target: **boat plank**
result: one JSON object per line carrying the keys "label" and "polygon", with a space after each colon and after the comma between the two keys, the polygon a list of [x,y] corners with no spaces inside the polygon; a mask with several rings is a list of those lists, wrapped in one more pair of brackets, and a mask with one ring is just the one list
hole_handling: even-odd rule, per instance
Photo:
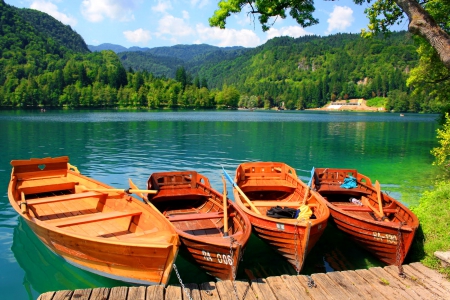
{"label": "boat plank", "polygon": [[326,274],[327,273],[320,273],[316,274],[312,274],[311,277],[313,279],[317,286],[321,286],[324,291],[328,294],[330,300],[331,299],[355,299],[345,290],[340,286],[331,280]]}
{"label": "boat plank", "polygon": [[96,197],[98,198],[105,195],[97,192],[84,192],[82,193],[78,193],[65,195],[53,196],[43,198],[39,198],[31,199],[27,200],[27,204],[30,205],[40,205],[50,203],[66,201],[81,200],[79,199],[86,198]]}
{"label": "boat plank", "polygon": [[206,282],[199,284],[200,293],[202,298],[202,299],[215,300],[220,300],[217,289],[216,288],[215,282]]}
{"label": "boat plank", "polygon": [[127,299],[140,300],[146,300],[146,287],[144,286],[135,287],[133,286],[128,288],[128,294]]}
{"label": "boat plank", "polygon": [[297,275],[296,277],[301,285],[306,291],[311,298],[317,300],[325,300],[330,299],[329,296],[321,286],[314,283],[315,284],[311,287],[309,286],[310,280],[308,276],[302,275]]}
{"label": "boat plank", "polygon": [[404,278],[400,277],[398,271],[398,267],[396,266],[391,265],[384,268],[386,272],[387,272],[400,281],[403,286],[406,286],[412,290],[418,295],[420,299],[429,299],[438,298],[434,294],[427,289],[426,289],[419,283],[407,276]]}
{"label": "boat plank", "polygon": [[273,292],[276,296],[277,299],[282,300],[295,300],[296,298],[291,292],[289,288],[287,286],[285,282],[281,277],[277,276],[271,276],[266,279],[266,281],[269,285]]}
{"label": "boat plank", "polygon": [[310,296],[305,287],[301,285],[297,277],[296,276],[286,275],[282,275],[281,278],[286,282],[286,286],[290,289],[292,294],[297,296],[298,299],[306,299],[310,298]]}
{"label": "boat plank", "polygon": [[68,226],[86,223],[100,221],[108,220],[118,218],[134,216],[140,215],[143,212],[135,210],[137,211],[129,211],[125,212],[115,211],[104,213],[100,213],[84,215],[76,216],[72,217],[46,221],[46,223],[57,227]]}
{"label": "boat plank", "polygon": [[[93,289],[89,300],[103,300],[108,299],[110,292],[110,288],[101,287],[103,288],[99,288]],[[76,300],[75,298],[74,300]]]}
{"label": "boat plank", "polygon": [[395,289],[390,286],[386,283],[385,284],[385,279],[378,276],[377,276],[369,271],[364,269],[365,270],[360,270],[356,271],[360,277],[361,276],[365,280],[370,283],[373,289],[374,289],[388,299],[409,299],[407,298],[406,298],[400,293]]}
{"label": "boat plank", "polygon": [[127,300],[128,287],[114,287],[110,289],[109,299],[112,300]]}
{"label": "boat plank", "polygon": [[364,298],[366,294],[359,289],[358,290],[357,286],[340,272],[336,271],[337,272],[329,272],[325,274],[334,282],[339,285],[339,286],[350,294],[352,299],[354,298],[359,299]]}
{"label": "boat plank", "polygon": [[407,299],[422,299],[417,293],[410,289],[409,285],[405,288],[404,289],[405,286],[399,281],[398,276],[394,277],[388,272],[382,268],[380,267],[373,267],[368,270],[381,278],[388,281],[389,286],[397,290],[400,294]]}
{"label": "boat plank", "polygon": [[372,285],[359,275],[357,271],[351,270],[347,271],[344,271],[340,273],[347,278],[351,283],[358,287],[358,288],[361,292],[361,293],[365,295],[364,298],[369,299],[375,299],[380,300],[385,299],[389,299],[384,296],[376,291],[376,289],[372,287]]}
{"label": "boat plank", "polygon": [[160,285],[152,285],[154,286],[149,286],[147,287],[146,296],[146,300],[164,300],[164,292],[165,290],[164,286]]}
{"label": "boat plank", "polygon": [[166,287],[165,295],[165,299],[182,299],[182,290],[180,286],[175,286],[171,285]]}
{"label": "boat plank", "polygon": [[259,279],[253,279],[251,282],[251,287],[254,293],[258,299],[265,299],[272,300],[270,299],[276,300],[277,298],[272,291],[272,290],[268,284],[267,285],[267,280],[262,278],[257,278]]}

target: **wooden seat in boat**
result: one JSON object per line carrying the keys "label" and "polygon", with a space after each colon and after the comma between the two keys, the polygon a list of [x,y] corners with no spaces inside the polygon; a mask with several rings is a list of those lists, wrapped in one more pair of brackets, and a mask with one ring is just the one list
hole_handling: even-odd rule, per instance
{"label": "wooden seat in boat", "polygon": [[79,183],[75,182],[69,181],[64,176],[60,178],[47,178],[36,180],[26,180],[19,183],[18,191],[24,193],[25,195],[30,194],[35,194],[49,192],[65,190],[74,190],[76,185]]}
{"label": "wooden seat in boat", "polygon": [[129,217],[137,216],[142,214],[142,211],[125,211],[124,212],[118,211],[113,211],[104,213],[100,213],[86,214],[82,215],[50,220],[44,221],[47,224],[52,225],[58,227],[70,226],[101,221],[109,220],[118,218]]}
{"label": "wooden seat in boat", "polygon": [[27,199],[27,205],[35,205],[53,203],[65,201],[76,200],[93,197],[98,197],[105,196],[107,195],[97,192],[81,192],[83,193],[70,194],[66,195],[54,196],[42,198],[31,199]]}
{"label": "wooden seat in boat", "polygon": [[[196,213],[192,214],[192,213],[187,214],[171,215],[167,216],[168,220],[172,222],[177,221],[188,221],[192,220],[213,219],[222,218],[224,217],[224,213],[222,211],[220,212],[200,213]],[[234,217],[235,215],[236,214],[233,213],[229,214],[229,217]]]}
{"label": "wooden seat in boat", "polygon": [[260,178],[248,179],[244,181],[244,182],[240,184],[240,188],[245,192],[260,191],[282,191],[291,192],[297,189],[295,185],[283,179],[278,177],[274,179],[266,178]]}

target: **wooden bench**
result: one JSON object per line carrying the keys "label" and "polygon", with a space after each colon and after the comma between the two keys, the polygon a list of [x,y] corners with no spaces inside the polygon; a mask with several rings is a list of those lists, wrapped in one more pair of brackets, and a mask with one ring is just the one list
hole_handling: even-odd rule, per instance
{"label": "wooden bench", "polygon": [[170,188],[166,189],[164,188],[159,190],[158,191],[158,192],[152,199],[158,200],[158,198],[169,197],[180,198],[180,197],[184,198],[195,197],[203,197],[203,196],[207,197],[211,195],[209,194],[204,191],[200,189],[182,188]]}
{"label": "wooden bench", "polygon": [[41,180],[37,180],[35,181],[31,180],[23,181],[18,189],[20,193],[22,191],[25,195],[30,194],[35,194],[55,191],[66,190],[73,190],[78,183],[74,182],[67,181],[60,177],[59,180],[51,179],[45,180],[47,181]]}
{"label": "wooden bench", "polygon": [[[224,217],[224,213],[222,211],[220,212],[201,213],[197,213],[191,214],[193,213],[185,214],[173,215],[167,216],[167,219],[172,222],[181,221],[201,220],[206,219],[213,219],[222,218]],[[230,216],[228,217],[234,217],[236,213],[227,214]]]}
{"label": "wooden bench", "polygon": [[253,179],[249,179],[239,185],[241,189],[245,192],[262,191],[282,191],[291,192],[296,189],[296,185],[293,184],[285,180],[281,179],[274,179],[258,178]]}
{"label": "wooden bench", "polygon": [[35,205],[53,203],[65,201],[75,200],[92,197],[100,197],[104,195],[104,194],[96,192],[85,192],[81,193],[72,194],[64,195],[47,197],[43,198],[31,199],[26,200],[28,206],[29,205]]}
{"label": "wooden bench", "polygon": [[70,226],[101,221],[109,220],[118,218],[129,217],[137,216],[142,214],[142,211],[128,211],[124,212],[116,211],[101,213],[88,214],[70,217],[65,218],[55,219],[44,221],[47,224],[52,225],[58,227]]}
{"label": "wooden bench", "polygon": [[[341,205],[335,205],[335,207],[339,208],[345,211],[365,212],[371,212],[374,211],[370,208],[365,206]],[[393,208],[383,208],[383,212],[386,213],[396,213],[397,211],[397,209]],[[332,202],[331,204],[333,204]]]}

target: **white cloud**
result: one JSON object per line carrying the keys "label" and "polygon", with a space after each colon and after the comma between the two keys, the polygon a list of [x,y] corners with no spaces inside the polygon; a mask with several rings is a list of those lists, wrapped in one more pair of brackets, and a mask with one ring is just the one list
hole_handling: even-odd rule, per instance
{"label": "white cloud", "polygon": [[159,0],[157,5],[153,6],[152,7],[151,9],[156,12],[165,13],[167,10],[172,9],[172,6],[170,1],[163,1]]}
{"label": "white cloud", "polygon": [[64,24],[72,26],[74,26],[77,24],[77,20],[73,17],[67,15],[63,13],[58,11],[58,7],[54,4],[51,2],[43,0],[36,0],[31,3],[30,8],[44,12],[52,16]]}
{"label": "white cloud", "polygon": [[135,9],[137,0],[83,0],[81,6],[81,11],[83,15],[88,21],[93,22],[100,22],[105,18],[109,18],[115,20],[123,21],[127,21],[134,20],[133,10]]}
{"label": "white cloud", "polygon": [[296,38],[307,35],[313,34],[307,31],[303,28],[299,26],[289,26],[287,27],[283,27],[280,29],[270,28],[267,32],[267,40],[280,36],[289,36],[295,38]]}
{"label": "white cloud", "polygon": [[342,31],[351,26],[354,21],[353,12],[353,11],[350,7],[344,6],[336,6],[335,4],[333,12],[331,12],[327,21],[328,23],[328,27],[326,33],[327,34],[328,34],[334,31]]}
{"label": "white cloud", "polygon": [[157,35],[161,36],[162,35],[168,35],[174,37],[183,37],[191,35],[195,33],[193,29],[181,18],[177,18],[171,15],[167,15],[159,20],[158,31]]}
{"label": "white cloud", "polygon": [[189,12],[184,10],[182,11],[183,19],[188,20],[190,17]]}
{"label": "white cloud", "polygon": [[209,0],[191,0],[191,5],[195,7],[202,8],[209,4]]}
{"label": "white cloud", "polygon": [[147,44],[150,39],[151,41],[151,36],[150,31],[140,28],[134,31],[124,31],[123,33],[126,39],[131,42],[134,43],[138,43]]}
{"label": "white cloud", "polygon": [[[261,44],[260,38],[256,34],[254,31],[245,29],[241,30],[229,29],[220,29],[216,27],[207,27],[202,24],[198,24],[196,28],[199,38],[195,43],[202,43],[213,44],[221,47],[234,46],[255,47]],[[216,43],[212,41],[217,41]]]}

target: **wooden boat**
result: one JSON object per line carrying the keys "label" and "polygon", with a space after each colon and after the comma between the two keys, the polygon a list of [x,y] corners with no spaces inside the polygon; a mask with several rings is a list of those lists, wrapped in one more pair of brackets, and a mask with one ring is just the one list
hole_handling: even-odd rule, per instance
{"label": "wooden boat", "polygon": [[24,220],[41,241],[52,251],[70,263],[80,268],[103,276],[136,284],[167,284],[179,247],[179,240],[174,228],[161,213],[152,206],[132,197],[124,190],[115,189],[80,174],[76,167],[71,166],[67,157],[15,160],[11,162],[13,168],[8,190],[8,197],[11,205]]}
{"label": "wooden boat", "polygon": [[153,173],[148,180],[148,189],[153,190],[158,190],[158,194],[148,194],[149,201],[163,213],[174,226],[184,247],[196,263],[210,275],[222,280],[233,280],[251,232],[251,224],[245,214],[229,199],[212,188],[206,177],[194,171],[183,171],[181,172],[169,172]]}
{"label": "wooden boat", "polygon": [[[347,234],[352,239],[377,257],[383,262],[389,265],[401,265],[408,252],[419,224],[417,217],[404,205],[381,191],[378,181],[373,185],[369,178],[359,173],[354,169],[316,168],[314,174],[314,178],[312,188],[319,192],[326,200],[332,217],[338,228]],[[346,179],[352,182],[355,187],[351,188],[340,187]]]}
{"label": "wooden boat", "polygon": [[[294,169],[284,163],[272,162],[248,162],[238,166],[235,174],[234,197],[236,204],[248,215],[255,233],[263,240],[269,244],[288,260],[299,273],[307,254],[313,247],[319,239],[327,225],[327,221],[329,217],[329,211],[325,202],[319,194],[310,190],[306,184],[299,180]],[[268,211],[277,206],[297,209],[303,205],[314,214],[311,218],[302,219],[284,218],[275,218],[267,215]]]}

